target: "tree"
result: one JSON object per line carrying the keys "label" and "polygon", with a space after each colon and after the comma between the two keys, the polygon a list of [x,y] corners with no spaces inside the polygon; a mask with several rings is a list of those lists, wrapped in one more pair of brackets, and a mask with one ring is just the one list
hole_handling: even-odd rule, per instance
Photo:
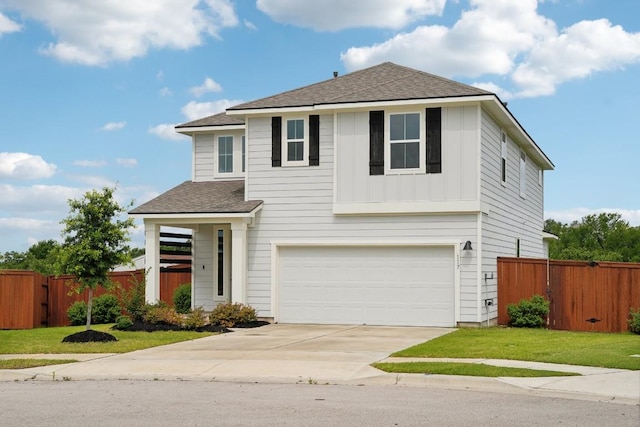
{"label": "tree", "polygon": [[636,262],[640,262],[640,227],[632,227],[616,213],[602,213],[597,215],[587,215],[579,221],[575,221],[570,224],[563,224],[557,221],[550,219],[545,222],[545,230],[558,236],[559,240],[550,242],[549,254],[550,258],[556,259]]}
{"label": "tree", "polygon": [[88,288],[87,315],[86,331],[90,329],[93,291],[99,286],[109,287],[110,283],[108,273],[117,265],[131,262],[130,247],[126,244],[130,241],[129,230],[134,224],[133,219],[118,219],[127,209],[119,205],[113,198],[114,188],[104,187],[102,191],[92,190],[86,193],[82,198],[69,200],[70,212],[69,216],[61,221],[64,226],[62,233],[64,240],[60,250],[60,273],[75,275],[78,285],[75,290],[79,293]]}
{"label": "tree", "polygon": [[58,263],[58,255],[59,244],[54,240],[44,240],[32,245],[26,252],[22,253],[13,251],[0,254],[0,268],[9,269],[29,270],[37,272],[46,276],[55,274],[55,267]]}

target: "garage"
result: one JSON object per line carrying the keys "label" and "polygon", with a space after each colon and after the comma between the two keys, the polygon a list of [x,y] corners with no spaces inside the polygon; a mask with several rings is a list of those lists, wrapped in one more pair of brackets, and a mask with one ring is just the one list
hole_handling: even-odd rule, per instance
{"label": "garage", "polygon": [[454,250],[453,246],[279,246],[277,254],[277,292],[278,322],[285,323],[357,324],[411,326],[433,326],[448,327],[455,326],[455,273]]}

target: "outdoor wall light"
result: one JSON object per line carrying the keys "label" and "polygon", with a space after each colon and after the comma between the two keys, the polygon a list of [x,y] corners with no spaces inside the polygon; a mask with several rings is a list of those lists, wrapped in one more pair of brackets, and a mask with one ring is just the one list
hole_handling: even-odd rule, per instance
{"label": "outdoor wall light", "polygon": [[463,249],[465,251],[469,251],[473,250],[470,239],[467,241],[466,241],[464,246]]}

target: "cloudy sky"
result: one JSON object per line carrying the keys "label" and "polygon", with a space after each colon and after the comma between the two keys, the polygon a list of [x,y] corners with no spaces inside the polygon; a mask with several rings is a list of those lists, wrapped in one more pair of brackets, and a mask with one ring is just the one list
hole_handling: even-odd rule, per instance
{"label": "cloudy sky", "polygon": [[[88,0],[0,0],[0,252],[23,251],[39,240],[60,237],[59,221],[68,214],[67,199],[81,196],[86,190],[118,184],[118,201],[139,204],[190,178],[191,147],[188,138],[174,133],[173,125],[225,110],[228,106],[330,78],[334,70],[342,74],[387,60],[495,91],[557,166],[546,175],[546,216],[566,222],[597,211],[619,211],[632,225],[640,225],[640,135],[637,128],[640,117],[640,5],[637,0],[313,0],[156,0],[152,1]],[[142,246],[142,230],[135,231],[134,242]]]}

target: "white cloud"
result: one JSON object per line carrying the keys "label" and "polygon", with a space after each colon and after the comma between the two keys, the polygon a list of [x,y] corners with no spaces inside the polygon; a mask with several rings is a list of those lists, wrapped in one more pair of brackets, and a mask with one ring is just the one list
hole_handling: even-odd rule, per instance
{"label": "white cloud", "polygon": [[75,198],[82,194],[81,190],[77,188],[55,185],[14,186],[6,184],[0,184],[0,211],[5,212],[11,212],[20,215],[26,213],[34,213],[41,214],[45,212],[57,211],[62,212],[67,211],[67,200],[71,198]]}
{"label": "white cloud", "polygon": [[223,28],[238,25],[238,20],[230,0],[173,0],[131,1],[105,0],[97,2],[93,0],[61,0],[51,1],[29,0],[1,0],[4,5],[19,12],[23,17],[41,22],[49,29],[56,39],[42,48],[41,52],[62,61],[92,66],[103,66],[112,62],[125,61],[146,55],[148,49],[187,49],[202,44],[203,36],[219,37],[219,33]]}
{"label": "white cloud", "polygon": [[44,161],[41,156],[24,153],[20,153],[0,152],[0,178],[9,178],[22,180],[48,178],[54,175],[57,168],[55,164]]}
{"label": "white cloud", "polygon": [[163,87],[160,91],[160,96],[162,96],[163,97],[172,95],[172,91],[167,87]]}
{"label": "white cloud", "polygon": [[245,27],[251,30],[257,30],[257,29],[256,25],[249,21],[245,19],[244,22]]}
{"label": "white cloud", "polygon": [[338,31],[346,28],[367,27],[373,27],[399,29],[428,15],[441,15],[447,0],[396,0],[392,2],[387,0],[338,0],[311,1],[287,0],[257,0],[257,7],[276,22],[311,28],[318,31]]}
{"label": "white cloud", "polygon": [[16,32],[20,31],[22,28],[22,26],[15,22],[10,19],[1,13],[0,14],[0,36],[5,33],[9,33]]}
{"label": "white cloud", "polygon": [[174,128],[176,124],[160,124],[153,127],[148,128],[148,133],[158,136],[163,139],[166,139],[176,141],[186,141],[185,136],[176,132]]}
{"label": "white cloud", "polygon": [[107,163],[105,161],[87,160],[77,160],[72,163],[76,166],[84,167],[97,168],[101,167],[106,166]]}
{"label": "white cloud", "polygon": [[118,158],[116,161],[117,164],[121,166],[129,168],[137,166],[138,163],[136,159],[132,158]]}
{"label": "white cloud", "polygon": [[622,219],[628,222],[632,226],[640,226],[640,209],[605,208],[594,209],[586,208],[573,208],[573,209],[554,211],[549,211],[545,212],[545,218],[551,219],[565,223],[570,223],[574,221],[579,221],[585,216],[593,214],[597,215],[601,213],[617,213],[621,215]]}
{"label": "white cloud", "polygon": [[161,70],[159,70],[156,75],[156,79],[159,81],[162,81],[164,78],[164,72]]}
{"label": "white cloud", "polygon": [[110,122],[105,124],[101,129],[103,131],[113,131],[122,129],[126,126],[126,122],[124,121],[120,121],[122,122]]}
{"label": "white cloud", "polygon": [[242,103],[244,101],[223,99],[218,101],[206,102],[198,102],[192,101],[182,107],[181,111],[188,121],[199,119],[205,117],[225,111],[228,107]]}
{"label": "white cloud", "polygon": [[206,93],[213,92],[218,92],[222,91],[222,87],[216,82],[212,78],[206,77],[202,85],[194,87],[188,90],[195,96],[199,97]]}
{"label": "white cloud", "polygon": [[[470,9],[462,12],[460,18],[450,27],[436,25],[420,26],[411,32],[398,34],[386,41],[369,46],[350,48],[340,56],[347,69],[355,70],[387,61],[391,61],[448,77],[462,76],[474,78],[485,76],[478,85],[496,92],[504,99],[516,97],[529,97],[553,94],[558,85],[569,80],[582,78],[594,72],[619,68],[625,65],[640,62],[640,33],[630,33],[606,20],[582,21],[558,32],[555,22],[537,13],[537,0],[470,0]],[[500,84],[485,80],[487,75],[497,76]],[[505,82],[511,88],[503,88]]]}

